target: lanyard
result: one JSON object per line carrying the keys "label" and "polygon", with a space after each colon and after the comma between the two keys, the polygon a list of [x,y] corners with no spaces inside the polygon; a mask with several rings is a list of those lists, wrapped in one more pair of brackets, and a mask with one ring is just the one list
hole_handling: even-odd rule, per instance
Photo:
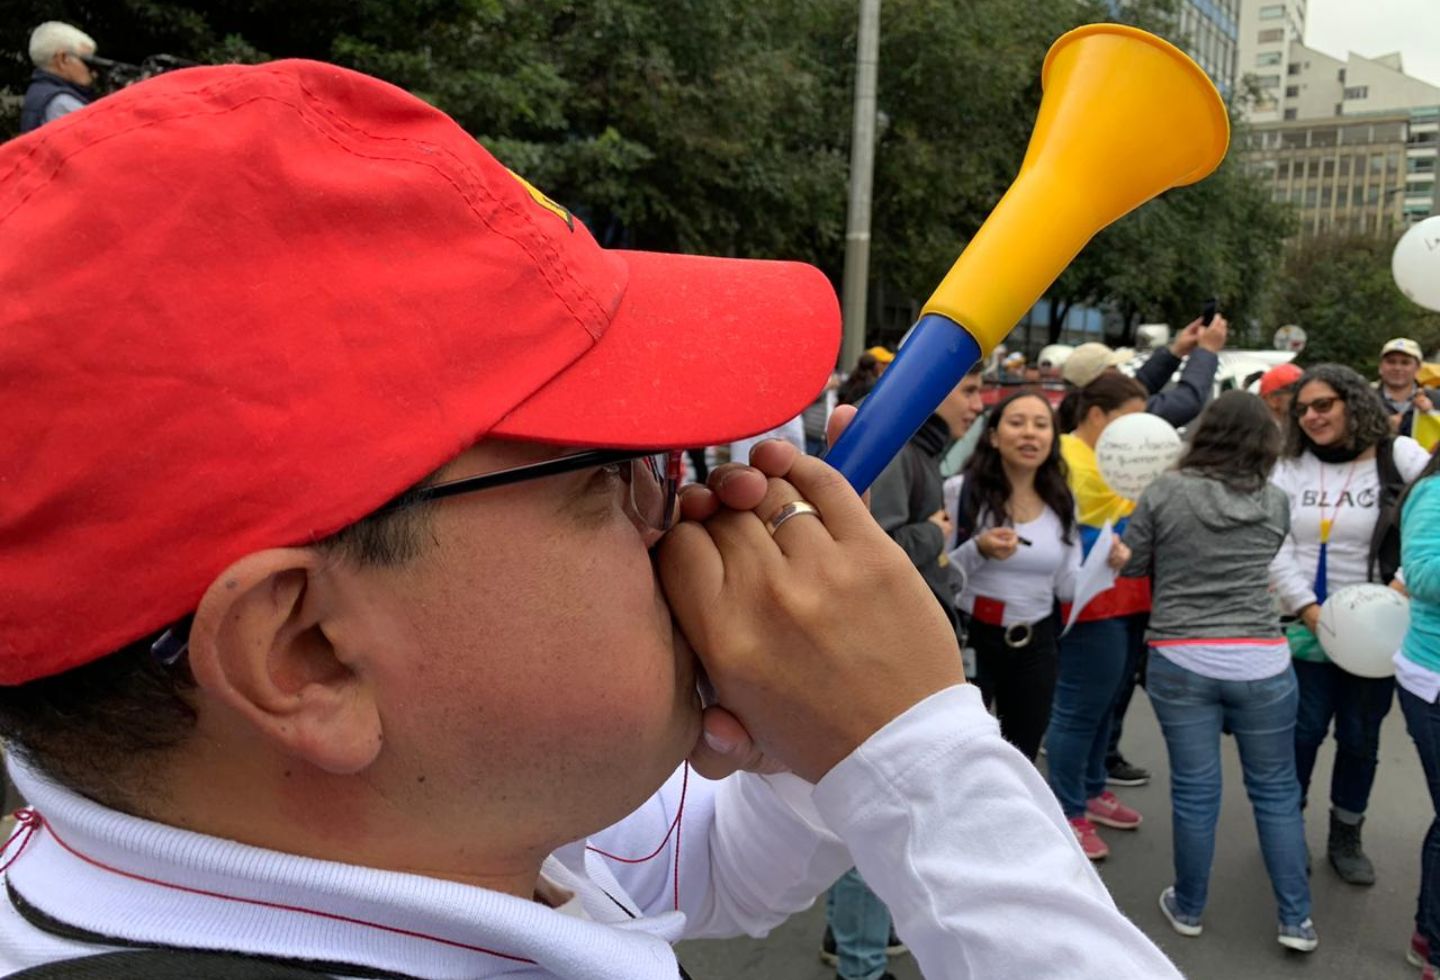
{"label": "lanyard", "polygon": [[1359,460],[1351,461],[1350,469],[1338,495],[1329,517],[1325,517],[1325,464],[1322,463],[1320,474],[1320,498],[1319,502],[1320,518],[1320,543],[1323,545],[1329,542],[1335,521],[1338,519],[1342,501],[1354,477]]}
{"label": "lanyard", "polygon": [[1320,539],[1316,570],[1313,588],[1318,603],[1323,604],[1328,597],[1328,545],[1335,520],[1338,518],[1342,501],[1354,477],[1359,460],[1352,461],[1348,475],[1338,495],[1329,518],[1325,517],[1324,503],[1325,497],[1324,483],[1325,465],[1322,461],[1320,473]]}

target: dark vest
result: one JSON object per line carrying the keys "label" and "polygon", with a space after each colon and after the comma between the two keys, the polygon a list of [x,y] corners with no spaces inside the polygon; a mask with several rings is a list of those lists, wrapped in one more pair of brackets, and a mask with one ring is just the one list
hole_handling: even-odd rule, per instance
{"label": "dark vest", "polygon": [[45,122],[45,111],[50,102],[59,94],[70,94],[86,104],[92,102],[95,96],[93,90],[75,84],[38,68],[33,74],[22,105],[20,128],[22,134],[37,128]]}

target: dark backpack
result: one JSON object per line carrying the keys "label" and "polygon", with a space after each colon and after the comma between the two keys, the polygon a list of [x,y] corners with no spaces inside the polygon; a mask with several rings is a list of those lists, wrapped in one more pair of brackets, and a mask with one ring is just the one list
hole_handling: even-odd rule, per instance
{"label": "dark backpack", "polygon": [[234,954],[172,949],[147,949],[109,952],[39,965],[9,975],[5,980],[200,980],[315,980],[333,975],[286,964]]}
{"label": "dark backpack", "polygon": [[1388,439],[1377,446],[1376,460],[1380,483],[1377,518],[1371,541],[1367,565],[1367,580],[1389,585],[1400,567],[1401,553],[1399,502],[1408,484],[1399,471],[1394,459],[1394,441]]}

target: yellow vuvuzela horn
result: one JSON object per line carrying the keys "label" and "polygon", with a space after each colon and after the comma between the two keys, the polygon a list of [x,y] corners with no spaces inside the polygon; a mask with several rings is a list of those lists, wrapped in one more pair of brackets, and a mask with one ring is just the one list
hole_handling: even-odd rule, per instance
{"label": "yellow vuvuzela horn", "polygon": [[1098,231],[1163,191],[1203,179],[1219,165],[1228,147],[1229,123],[1224,102],[1203,70],[1173,45],[1146,32],[1121,25],[1096,24],[1065,33],[1050,49],[1042,70],[1043,99],[1024,161],[1016,179],[925,305],[920,320],[849,428],[826,457],[859,490],[865,489],[977,360],[994,348]]}

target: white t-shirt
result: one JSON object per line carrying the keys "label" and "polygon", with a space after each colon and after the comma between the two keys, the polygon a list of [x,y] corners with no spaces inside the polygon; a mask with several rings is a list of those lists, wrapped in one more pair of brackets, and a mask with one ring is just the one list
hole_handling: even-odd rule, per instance
{"label": "white t-shirt", "polygon": [[[980,553],[975,539],[981,531],[995,526],[987,514],[981,514],[974,534],[956,548],[953,541],[947,543],[949,559],[963,574],[965,585],[956,600],[959,608],[972,615],[977,596],[1004,602],[1002,625],[1032,624],[1050,616],[1056,599],[1067,602],[1073,599],[1076,576],[1082,560],[1082,549],[1078,527],[1071,530],[1071,541],[1066,544],[1060,518],[1047,506],[1036,520],[1013,525],[1016,534],[1032,543],[1018,547],[1014,555],[1004,560],[989,560]],[[945,482],[945,501],[947,511],[955,521],[963,477],[956,475]]]}
{"label": "white t-shirt", "polygon": [[[1332,520],[1327,556],[1327,588],[1332,595],[1339,587],[1365,582],[1371,539],[1379,512],[1379,475],[1375,457],[1344,463],[1324,463],[1307,451],[1297,458],[1286,458],[1276,466],[1270,481],[1287,494],[1290,503],[1291,529],[1270,569],[1283,612],[1293,615],[1316,601],[1314,587],[1319,556],[1321,518]],[[1396,468],[1407,482],[1415,480],[1430,456],[1417,442],[1407,437],[1397,437],[1393,449]]]}

